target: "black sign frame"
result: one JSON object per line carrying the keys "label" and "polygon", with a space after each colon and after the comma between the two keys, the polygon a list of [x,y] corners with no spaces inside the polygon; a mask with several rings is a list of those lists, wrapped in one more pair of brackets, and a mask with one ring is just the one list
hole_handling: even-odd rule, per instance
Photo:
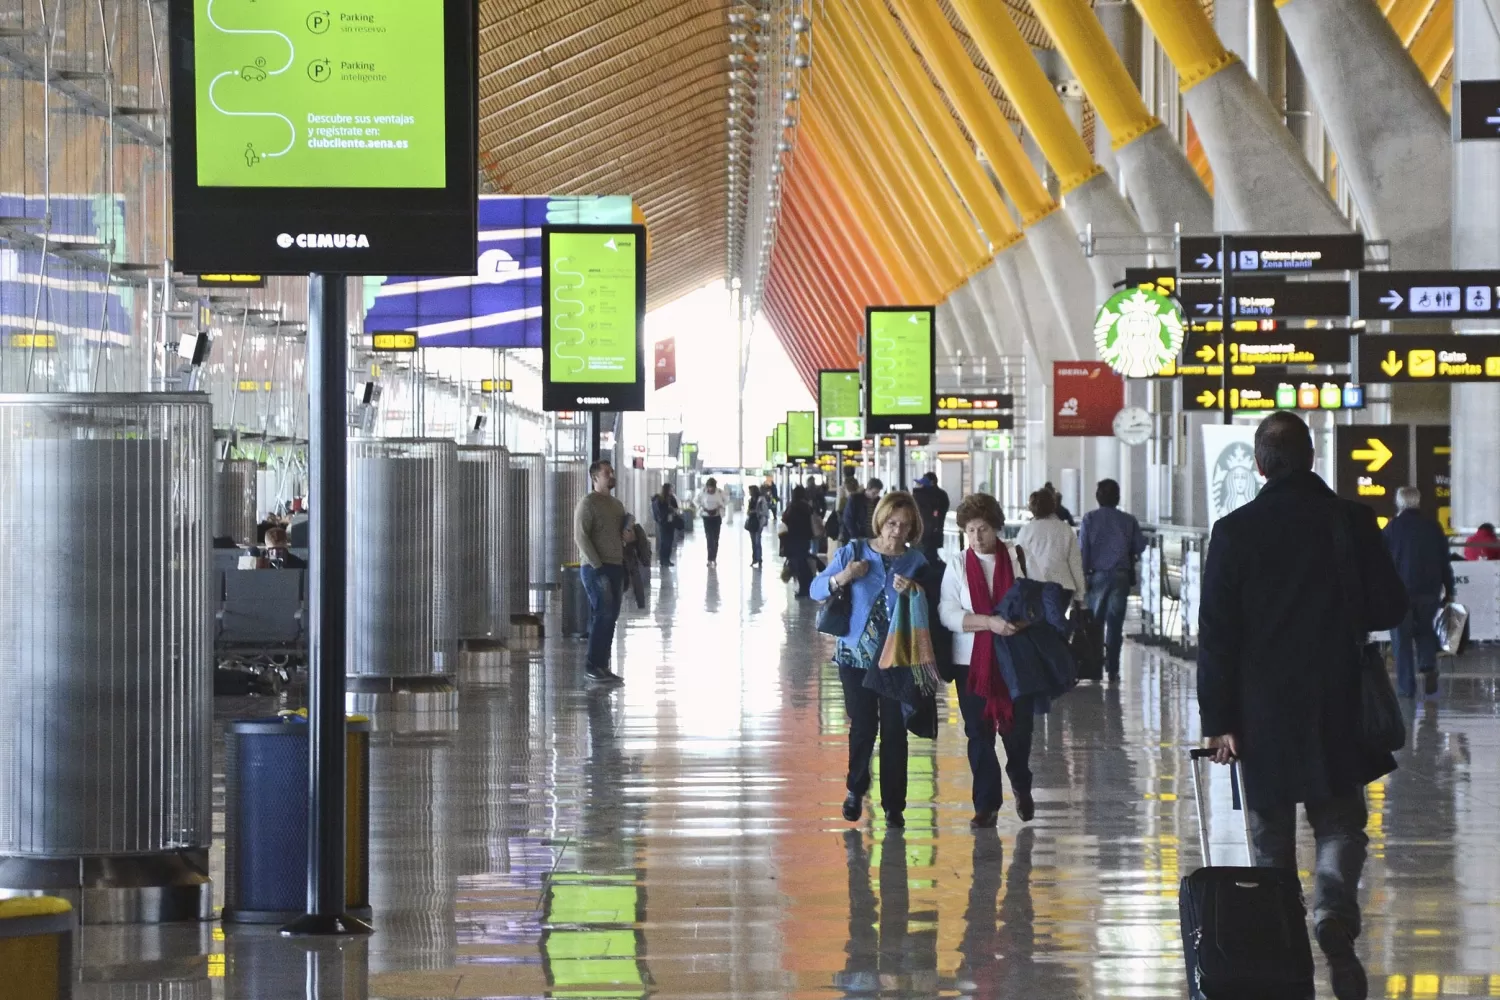
{"label": "black sign frame", "polygon": [[[602,411],[639,412],[645,409],[647,367],[645,363],[644,340],[647,271],[645,227],[639,224],[593,225],[568,224],[542,226],[542,358],[543,362],[542,409],[547,412],[583,410]],[[636,269],[636,322],[635,341],[636,377],[633,383],[612,382],[608,383],[553,382],[551,376],[551,236],[555,233],[629,234],[635,237]]]}
{"label": "black sign frame", "polygon": [[[1336,492],[1341,497],[1371,507],[1379,517],[1395,518],[1395,496],[1398,489],[1409,484],[1411,471],[1411,427],[1405,424],[1385,425],[1341,424],[1335,426],[1336,466]],[[1378,452],[1369,445],[1373,438],[1392,454],[1381,468],[1372,472],[1368,469],[1372,459]],[[1361,489],[1371,490],[1377,487],[1383,492],[1360,493]],[[1355,452],[1364,453],[1357,458]]]}
{"label": "black sign frame", "polygon": [[[1229,270],[1235,274],[1281,275],[1360,270],[1365,263],[1365,238],[1359,233],[1313,235],[1291,234],[1221,234],[1180,237],[1177,274],[1181,277],[1223,273],[1226,269],[1221,258],[1225,248],[1233,257]],[[1320,253],[1322,258],[1304,267],[1265,266],[1264,254],[1307,253]],[[1253,258],[1256,266],[1248,266]]]}
{"label": "black sign frame", "polygon": [[[1366,320],[1415,320],[1432,321],[1500,319],[1500,268],[1470,270],[1424,271],[1363,271],[1356,274],[1352,302],[1354,316]],[[1419,299],[1415,289],[1425,293],[1454,291],[1451,309],[1439,302],[1422,309],[1413,308]]]}
{"label": "black sign frame", "polygon": [[[1358,381],[1372,383],[1401,383],[1434,384],[1477,383],[1500,384],[1500,366],[1495,367],[1495,374],[1486,374],[1490,367],[1489,358],[1500,358],[1500,335],[1428,334],[1390,334],[1361,337],[1359,346]],[[1468,374],[1439,374],[1439,366],[1446,363],[1440,358],[1445,351],[1465,354],[1469,359],[1463,363],[1479,370]],[[1428,376],[1412,377],[1411,372],[1411,354],[1415,351],[1433,351],[1434,374]]]}
{"label": "black sign frame", "polygon": [[[819,369],[817,382],[818,392],[815,402],[817,450],[821,452],[837,452],[846,451],[859,445],[863,438],[837,442],[828,440],[822,437],[824,419],[822,393],[824,375],[832,374],[839,375],[853,375],[862,378],[861,370],[857,368],[849,369],[830,369]],[[861,410],[863,410],[864,389],[862,383],[859,390]],[[864,415],[861,411],[860,418],[863,432]]]}
{"label": "black sign frame", "polygon": [[[935,306],[866,306],[864,333],[865,354],[862,364],[862,397],[865,416],[865,435],[869,436],[892,433],[911,434],[931,434],[937,431],[936,405],[938,396],[936,371],[937,323],[937,311]],[[933,362],[929,364],[929,398],[931,406],[927,414],[895,415],[877,415],[872,412],[873,387],[870,372],[874,351],[870,335],[872,316],[878,313],[926,313],[929,317],[928,327],[930,340],[929,355]]]}
{"label": "black sign frame", "polygon": [[1456,101],[1454,115],[1459,125],[1459,139],[1464,140],[1500,140],[1500,80],[1460,80],[1456,82],[1454,97]]}
{"label": "black sign frame", "polygon": [[441,188],[349,188],[222,187],[198,185],[194,13],[195,0],[168,0],[173,178],[173,264],[180,273],[236,273],[272,275],[344,274],[474,275],[478,268],[478,44],[477,5],[471,0],[442,0],[444,27],[445,186]]}

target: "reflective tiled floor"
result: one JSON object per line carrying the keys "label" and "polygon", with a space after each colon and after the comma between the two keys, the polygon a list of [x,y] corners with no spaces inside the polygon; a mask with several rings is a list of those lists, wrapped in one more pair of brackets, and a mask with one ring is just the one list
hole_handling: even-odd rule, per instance
{"label": "reflective tiled floor", "polygon": [[[1120,688],[1082,687],[1060,701],[1037,734],[1038,819],[1024,828],[1006,806],[998,832],[972,834],[961,730],[951,707],[936,744],[915,740],[906,832],[841,821],[844,720],[839,691],[809,604],[795,603],[773,571],[751,573],[741,531],[730,529],[717,571],[704,567],[700,540],[690,536],[674,570],[655,583],[649,609],[626,611],[616,659],[629,684],[618,693],[582,689],[580,643],[558,639],[507,664],[469,667],[455,727],[446,732],[382,730],[373,742],[372,939],[311,947],[219,926],[87,930],[79,996],[260,998],[791,997],[1178,998],[1184,995],[1175,905],[1178,877],[1199,863],[1197,822],[1183,748],[1198,736],[1190,670],[1132,646]],[[1500,996],[1500,715],[1494,671],[1467,662],[1445,681],[1441,697],[1416,708],[1413,741],[1396,774],[1372,790],[1372,860],[1366,875],[1367,933],[1362,942],[1376,997]],[[1221,773],[1212,787],[1215,844],[1226,863],[1239,863],[1238,828]],[[244,715],[246,703],[220,703],[221,716]]]}

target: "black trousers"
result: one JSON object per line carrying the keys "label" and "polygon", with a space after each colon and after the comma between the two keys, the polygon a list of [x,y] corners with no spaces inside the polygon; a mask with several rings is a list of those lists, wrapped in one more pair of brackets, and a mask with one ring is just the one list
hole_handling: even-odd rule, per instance
{"label": "black trousers", "polygon": [[906,808],[908,739],[900,703],[863,687],[865,670],[840,666],[839,672],[844,694],[844,703],[849,722],[849,751],[846,789],[861,797],[869,791],[872,781],[871,764],[879,736],[881,806],[887,811],[902,811]]}
{"label": "black trousers", "polygon": [[[1003,785],[996,747],[997,732],[994,725],[984,719],[985,700],[968,692],[969,669],[967,665],[957,665],[955,681],[968,744],[968,757],[973,778],[972,799],[976,812],[998,810],[1003,802]],[[1010,732],[999,737],[1006,754],[1005,772],[1009,777],[1012,788],[1018,792],[1031,791],[1033,776],[1029,766],[1034,730],[1034,700],[1025,696],[1014,703],[1014,722]]]}
{"label": "black trousers", "polygon": [[722,525],[722,516],[711,516],[705,515],[702,520],[707,542],[708,552],[708,561],[712,562],[716,561],[718,552]]}

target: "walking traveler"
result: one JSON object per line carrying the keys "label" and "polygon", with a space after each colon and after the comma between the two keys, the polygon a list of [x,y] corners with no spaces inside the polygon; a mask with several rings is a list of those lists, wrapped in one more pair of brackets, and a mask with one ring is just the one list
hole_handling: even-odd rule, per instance
{"label": "walking traveler", "polygon": [[1145,548],[1145,538],[1136,517],[1118,509],[1121,497],[1120,485],[1110,478],[1098,482],[1096,497],[1099,507],[1084,515],[1079,532],[1082,570],[1087,589],[1086,602],[1094,618],[1103,622],[1105,631],[1105,666],[1111,680],[1118,678],[1123,637],[1123,626],[1129,592],[1134,582],[1136,561]]}
{"label": "walking traveler", "polygon": [[1055,506],[1056,515],[1059,520],[1071,527],[1076,526],[1074,516],[1063,503],[1062,495],[1050,481],[1043,484],[1042,490],[1050,494],[1053,498]]}
{"label": "walking traveler", "polygon": [[752,484],[748,489],[745,511],[745,529],[750,535],[752,550],[751,567],[760,568],[763,563],[763,548],[762,537],[765,526],[769,518],[769,505],[759,486]]}
{"label": "walking traveler", "polygon": [[844,519],[845,511],[856,495],[862,494],[863,489],[857,478],[852,475],[847,475],[844,479],[837,498],[834,512],[837,518],[838,540],[840,544],[848,542],[850,538],[847,532]]}
{"label": "walking traveler", "polygon": [[590,605],[590,616],[585,672],[589,682],[618,685],[625,682],[609,670],[609,663],[625,582],[625,546],[627,542],[626,513],[621,502],[612,495],[616,482],[614,469],[608,461],[596,461],[589,468],[592,489],[579,500],[574,510],[574,538],[580,553],[582,582]]}
{"label": "walking traveler", "polygon": [[850,720],[848,766],[842,816],[851,823],[861,817],[864,797],[871,787],[871,760],[879,737],[881,802],[888,826],[903,827],[907,780],[907,731],[901,701],[879,695],[865,686],[866,672],[877,668],[889,626],[890,609],[897,596],[927,579],[925,558],[915,544],[921,537],[921,514],[909,493],[897,491],[884,497],[874,510],[875,537],[855,540],[836,551],[829,564],[812,582],[812,596],[821,602],[846,589],[850,600],[849,631],[837,638],[835,656],[843,689],[845,710]]}
{"label": "walking traveler", "polygon": [[939,560],[939,552],[942,547],[944,526],[950,507],[950,498],[946,491],[939,487],[936,474],[928,472],[919,479],[912,495],[922,514],[923,521],[922,550],[929,563],[936,564]]}
{"label": "walking traveler", "polygon": [[1015,580],[1024,576],[1015,548],[999,537],[1004,525],[1003,511],[993,496],[972,493],[961,501],[955,515],[966,542],[965,551],[949,556],[942,579],[939,613],[941,622],[953,635],[952,670],[968,743],[968,757],[972,775],[973,829],[995,828],[1003,798],[1001,770],[995,748],[997,729],[1006,753],[1006,768],[1016,800],[1017,815],[1025,822],[1033,819],[1035,808],[1029,764],[1033,735],[1035,705],[1032,696],[1012,700],[995,658],[993,635],[1013,635],[1025,625],[1008,621],[992,613]]}
{"label": "walking traveler", "polygon": [[809,586],[813,577],[811,561],[811,544],[814,537],[814,514],[807,500],[805,488],[800,485],[792,488],[790,500],[782,516],[781,522],[785,529],[781,534],[781,555],[785,558],[797,585],[795,596],[799,598],[809,597]]}
{"label": "walking traveler", "polygon": [[1434,619],[1441,605],[1452,599],[1456,585],[1446,537],[1440,525],[1420,511],[1421,492],[1412,486],[1397,490],[1396,501],[1398,515],[1383,529],[1384,540],[1406,590],[1410,607],[1405,619],[1390,632],[1395,654],[1398,692],[1405,698],[1416,695],[1416,673],[1421,672],[1425,695],[1436,695],[1438,688],[1437,663],[1438,639],[1433,627]]}
{"label": "walking traveler", "polygon": [[724,514],[728,506],[728,493],[719,489],[715,478],[711,477],[706,480],[704,489],[700,491],[695,499],[695,505],[702,520],[708,547],[708,566],[716,566],[717,557]]}
{"label": "walking traveler", "polygon": [[863,491],[850,495],[844,509],[842,520],[843,536],[848,540],[873,537],[872,515],[881,498],[884,487],[882,481],[877,478],[871,478]]}
{"label": "walking traveler", "polygon": [[1487,522],[1480,525],[1475,533],[1467,539],[1464,551],[1464,561],[1500,560],[1500,541],[1493,524]]}
{"label": "walking traveler", "polygon": [[1213,527],[1202,583],[1197,685],[1203,735],[1218,764],[1240,760],[1255,865],[1296,870],[1296,804],[1303,804],[1317,844],[1313,912],[1316,939],[1327,958],[1337,1000],[1364,1000],[1369,987],[1353,944],[1360,932],[1358,887],[1367,845],[1365,785],[1396,769],[1393,756],[1363,741],[1361,664],[1365,634],[1397,625],[1407,605],[1401,582],[1370,508],[1338,498],[1313,471],[1313,441],[1306,424],[1295,414],[1277,411],[1259,424],[1254,445],[1256,464],[1267,483],[1255,499],[1219,519]]}
{"label": "walking traveler", "polygon": [[1046,487],[1031,494],[1028,505],[1033,518],[1021,528],[1015,543],[1023,550],[1028,577],[1046,583],[1055,583],[1067,591],[1074,600],[1082,601],[1086,587],[1083,572],[1080,545],[1073,529],[1058,516],[1056,493]]}
{"label": "walking traveler", "polygon": [[672,484],[668,482],[663,484],[659,492],[652,500],[652,516],[657,526],[659,563],[664,568],[672,566],[676,536],[683,524],[680,508]]}

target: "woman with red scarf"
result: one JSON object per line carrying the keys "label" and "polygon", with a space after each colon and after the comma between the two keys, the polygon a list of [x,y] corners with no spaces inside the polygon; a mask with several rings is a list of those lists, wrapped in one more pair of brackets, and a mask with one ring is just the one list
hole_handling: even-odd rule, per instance
{"label": "woman with red scarf", "polygon": [[964,498],[956,510],[957,525],[965,535],[966,550],[949,558],[942,582],[939,615],[942,624],[953,633],[953,661],[960,708],[965,722],[975,813],[970,825],[977,829],[994,828],[1003,799],[1001,772],[995,746],[997,730],[1006,752],[1006,766],[1021,821],[1031,821],[1035,810],[1029,764],[1034,722],[1032,697],[1012,701],[994,655],[994,636],[1014,635],[1024,625],[1007,621],[992,613],[1014,581],[1024,575],[1021,551],[1000,539],[1005,517],[995,497],[974,493]]}

